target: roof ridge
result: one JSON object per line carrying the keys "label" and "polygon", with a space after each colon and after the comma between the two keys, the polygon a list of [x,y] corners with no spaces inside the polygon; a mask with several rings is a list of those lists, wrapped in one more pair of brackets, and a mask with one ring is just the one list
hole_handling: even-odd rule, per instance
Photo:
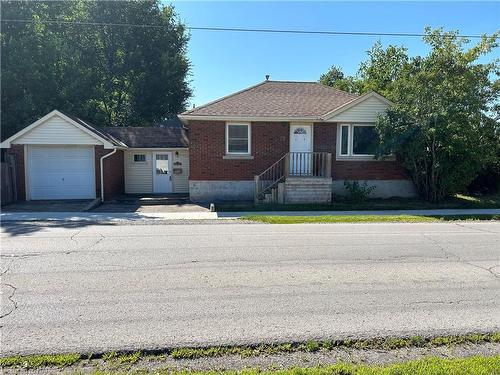
{"label": "roof ridge", "polygon": [[187,115],[196,110],[203,108],[234,96],[250,90],[254,88],[258,87],[266,83],[271,82],[268,80],[266,80],[259,83],[246,88],[228,95],[207,103],[198,107],[193,108],[182,113],[180,114],[183,115]]}

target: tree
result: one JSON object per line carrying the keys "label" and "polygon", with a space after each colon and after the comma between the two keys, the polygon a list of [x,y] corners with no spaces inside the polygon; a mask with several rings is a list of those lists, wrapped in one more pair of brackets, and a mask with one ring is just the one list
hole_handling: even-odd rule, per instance
{"label": "tree", "polygon": [[481,42],[469,49],[464,48],[467,40],[459,37],[457,32],[447,32],[427,29],[424,39],[431,47],[430,53],[424,57],[417,56],[402,65],[396,79],[390,82],[390,97],[395,103],[379,121],[377,125],[381,141],[381,154],[395,153],[406,168],[421,195],[427,200],[436,202],[450,195],[465,189],[484,165],[498,161],[498,138],[500,134],[499,122],[490,116],[495,103],[498,103],[499,93],[497,86],[490,78],[498,69],[498,61],[482,64],[476,61],[497,46],[497,35],[483,38]]}
{"label": "tree", "polygon": [[368,60],[361,63],[357,72],[354,76],[346,76],[338,66],[332,66],[327,73],[321,75],[319,83],[352,93],[361,94],[371,91],[375,91],[385,96],[390,99],[392,94],[392,85],[400,76],[403,68],[408,61],[407,51],[406,48],[398,46],[390,46],[386,49],[383,49],[381,42],[376,42],[368,52]]}
{"label": "tree", "polygon": [[441,29],[431,30],[426,28],[424,40],[432,49],[427,56],[408,57],[406,48],[399,46],[390,46],[385,49],[377,42],[368,53],[368,59],[361,64],[355,76],[346,78],[339,68],[334,67],[320,78],[320,82],[341,89],[347,80],[353,82],[354,92],[361,94],[372,90],[380,93],[395,103],[379,121],[377,127],[380,137],[379,157],[394,153],[406,168],[422,197],[431,201],[438,201],[449,195],[464,190],[481,170],[494,171],[500,176],[500,153],[499,102],[500,82],[494,77],[499,75],[498,59],[491,63],[479,63],[478,59],[498,46],[497,41],[499,34],[484,38],[476,45],[466,50],[468,40],[459,37],[457,32],[445,32]]}
{"label": "tree", "polygon": [[340,68],[336,66],[332,66],[327,73],[321,75],[320,79],[320,83],[332,87],[351,93],[359,93],[361,88],[358,81],[354,78],[350,76],[346,77]]}
{"label": "tree", "polygon": [[[2,112],[2,138],[9,136],[36,119],[55,109],[69,112],[102,126],[122,126],[126,125],[143,126],[152,125],[185,109],[187,99],[191,94],[187,80],[190,65],[186,55],[188,37],[184,26],[179,22],[172,6],[161,6],[159,0],[102,2],[81,0],[69,2],[41,2],[9,1],[2,4],[2,20],[17,19],[30,20],[31,22],[2,22],[1,42]],[[113,24],[146,25],[137,26],[94,25],[98,23]],[[63,19],[66,23],[49,22]]]}

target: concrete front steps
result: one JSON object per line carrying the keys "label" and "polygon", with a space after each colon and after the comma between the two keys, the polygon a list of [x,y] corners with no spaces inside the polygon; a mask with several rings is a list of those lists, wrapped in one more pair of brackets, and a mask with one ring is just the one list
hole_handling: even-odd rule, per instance
{"label": "concrete front steps", "polygon": [[268,204],[272,203],[283,204],[319,203],[331,203],[332,195],[332,178],[310,177],[288,177],[284,182],[280,183],[273,189],[267,193],[261,203]]}

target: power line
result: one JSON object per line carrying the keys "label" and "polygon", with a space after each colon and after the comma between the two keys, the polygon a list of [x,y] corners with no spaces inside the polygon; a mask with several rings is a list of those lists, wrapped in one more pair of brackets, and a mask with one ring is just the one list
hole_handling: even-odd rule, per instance
{"label": "power line", "polygon": [[[236,28],[214,27],[202,27],[186,26],[186,29],[197,31],[215,31],[224,32],[267,33],[290,34],[334,35],[368,36],[384,36],[407,37],[422,37],[427,34],[403,32],[372,32],[338,31],[314,30],[302,30],[280,29]],[[132,24],[130,23],[111,23],[89,22],[70,21],[58,20],[39,20],[17,19],[4,19],[0,22],[25,23],[36,23],[57,24],[61,24],[85,26],[109,26],[126,27],[149,28],[165,28],[165,25]],[[482,35],[457,35],[458,37],[471,38],[482,38]]]}

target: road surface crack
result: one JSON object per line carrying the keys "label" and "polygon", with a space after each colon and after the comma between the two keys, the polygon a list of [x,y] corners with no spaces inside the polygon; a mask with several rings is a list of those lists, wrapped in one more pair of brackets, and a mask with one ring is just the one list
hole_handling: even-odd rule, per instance
{"label": "road surface crack", "polygon": [[11,309],[7,312],[1,315],[0,314],[0,319],[5,317],[9,315],[14,311],[17,309],[17,303],[13,298],[17,290],[17,288],[10,284],[6,283],[4,283],[0,284],[6,286],[11,289],[11,293],[7,296],[7,299],[11,302],[12,306]]}
{"label": "road surface crack", "polygon": [[450,251],[445,249],[438,241],[434,239],[430,236],[426,234],[423,234],[423,237],[426,238],[436,245],[437,248],[444,254],[447,259],[451,257],[455,258],[455,260],[461,263],[466,264],[479,269],[486,271],[496,278],[500,278],[500,275],[499,275],[493,271],[493,269],[500,266],[498,264],[488,268],[461,259],[461,257]]}
{"label": "road surface crack", "polygon": [[84,250],[83,249],[87,250],[95,247],[96,246],[106,238],[106,237],[101,234],[98,235],[100,236],[97,240],[97,241],[82,249],[78,249],[80,250]]}
{"label": "road surface crack", "polygon": [[6,274],[10,269],[15,259],[14,257],[11,257],[9,264],[6,266],[5,270],[4,270],[0,272],[0,276],[2,276]]}
{"label": "road surface crack", "polygon": [[452,257],[459,261],[462,261],[459,256],[447,250],[436,240],[430,236],[426,234],[422,234],[424,238],[426,238],[434,244],[435,244],[438,249],[444,254],[446,259],[448,259],[451,257]]}

